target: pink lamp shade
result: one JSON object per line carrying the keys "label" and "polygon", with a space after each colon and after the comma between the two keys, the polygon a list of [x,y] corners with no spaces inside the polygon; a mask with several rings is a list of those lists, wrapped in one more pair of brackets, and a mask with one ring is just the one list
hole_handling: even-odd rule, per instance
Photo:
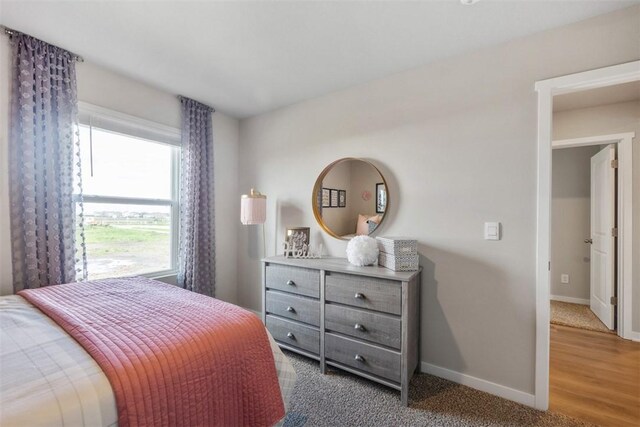
{"label": "pink lamp shade", "polygon": [[251,189],[250,195],[242,195],[241,200],[241,223],[245,225],[264,224],[266,220],[266,196],[253,189]]}

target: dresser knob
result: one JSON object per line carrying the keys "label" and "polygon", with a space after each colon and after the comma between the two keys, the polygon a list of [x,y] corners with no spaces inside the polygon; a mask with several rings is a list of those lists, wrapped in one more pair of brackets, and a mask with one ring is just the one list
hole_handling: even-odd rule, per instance
{"label": "dresser knob", "polygon": [[357,299],[365,299],[365,298],[364,294],[360,293],[357,293],[353,296]]}
{"label": "dresser knob", "polygon": [[288,334],[287,332],[287,337],[290,339],[295,340],[295,335],[293,333],[289,332]]}
{"label": "dresser knob", "polygon": [[362,325],[358,323],[356,323],[354,327],[357,330],[363,332],[365,331],[365,327]]}
{"label": "dresser knob", "polygon": [[359,362],[364,363],[365,359],[361,356],[362,355],[356,354],[354,359]]}
{"label": "dresser knob", "polygon": [[295,286],[295,282],[291,280],[289,280],[285,283],[289,286]]}
{"label": "dresser knob", "polygon": [[293,307],[289,306],[287,306],[286,311],[290,312],[291,313],[295,313],[296,311]]}

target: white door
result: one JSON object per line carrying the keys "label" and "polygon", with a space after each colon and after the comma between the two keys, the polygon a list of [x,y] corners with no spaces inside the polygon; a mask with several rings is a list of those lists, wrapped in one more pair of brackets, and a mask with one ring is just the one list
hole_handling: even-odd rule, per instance
{"label": "white door", "polygon": [[615,169],[611,162],[616,159],[615,145],[609,145],[591,158],[591,261],[590,308],[603,323],[610,329],[614,329],[614,320],[615,310],[611,300],[615,293],[615,249],[616,239],[613,232],[615,224],[616,184]]}

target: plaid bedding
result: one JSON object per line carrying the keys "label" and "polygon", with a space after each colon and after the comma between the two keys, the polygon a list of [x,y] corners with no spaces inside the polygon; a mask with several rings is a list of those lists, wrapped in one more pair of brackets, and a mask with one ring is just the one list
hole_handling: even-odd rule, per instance
{"label": "plaid bedding", "polygon": [[[85,350],[53,321],[19,295],[0,297],[0,426],[53,426],[116,426],[118,417],[114,396],[109,381],[97,364]],[[269,335],[282,395],[286,408],[297,376],[290,363]]]}

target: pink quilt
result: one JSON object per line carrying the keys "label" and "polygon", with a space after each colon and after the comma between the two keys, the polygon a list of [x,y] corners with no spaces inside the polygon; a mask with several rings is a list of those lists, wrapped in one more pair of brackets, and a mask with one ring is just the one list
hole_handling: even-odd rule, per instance
{"label": "pink quilt", "polygon": [[22,291],[18,293],[49,316],[84,347],[100,366],[111,383],[117,403],[119,426],[196,426],[213,425],[236,426],[270,426],[285,416],[273,355],[264,326],[255,315],[234,305],[154,280],[142,278],[124,278],[58,285]]}

